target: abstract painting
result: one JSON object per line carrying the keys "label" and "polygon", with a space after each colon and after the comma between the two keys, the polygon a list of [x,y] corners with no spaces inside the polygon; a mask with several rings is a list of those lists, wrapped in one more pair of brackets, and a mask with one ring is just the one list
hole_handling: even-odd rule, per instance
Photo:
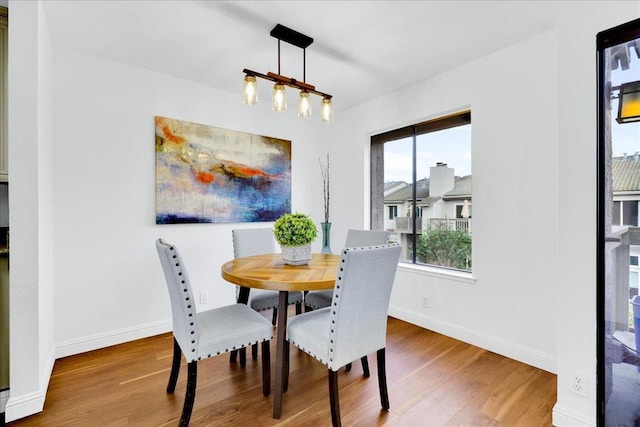
{"label": "abstract painting", "polygon": [[291,211],[291,141],[225,129],[163,117],[155,116],[156,176],[156,224],[265,222],[274,221],[283,214]]}

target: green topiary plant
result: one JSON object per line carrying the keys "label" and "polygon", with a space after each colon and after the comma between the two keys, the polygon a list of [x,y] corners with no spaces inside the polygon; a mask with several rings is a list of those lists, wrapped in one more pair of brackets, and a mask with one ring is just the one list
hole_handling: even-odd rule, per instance
{"label": "green topiary plant", "polygon": [[278,243],[285,246],[301,246],[309,244],[313,242],[317,236],[317,231],[316,226],[310,217],[304,214],[299,213],[291,214],[293,213],[285,214],[278,218],[274,224],[274,235]]}

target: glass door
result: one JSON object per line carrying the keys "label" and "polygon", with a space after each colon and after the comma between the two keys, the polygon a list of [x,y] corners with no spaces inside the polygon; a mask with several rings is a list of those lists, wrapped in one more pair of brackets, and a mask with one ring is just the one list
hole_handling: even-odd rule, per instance
{"label": "glass door", "polygon": [[599,33],[597,37],[598,93],[598,227],[597,235],[598,331],[598,360],[598,426],[640,426],[640,298],[638,290],[640,267],[640,231],[638,214],[640,203],[640,19],[625,24]]}

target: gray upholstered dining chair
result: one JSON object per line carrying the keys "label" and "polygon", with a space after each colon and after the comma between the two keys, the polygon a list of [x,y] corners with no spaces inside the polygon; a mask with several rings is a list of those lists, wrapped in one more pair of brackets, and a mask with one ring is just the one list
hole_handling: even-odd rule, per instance
{"label": "gray upholstered dining chair", "polygon": [[337,372],[339,368],[372,352],[377,352],[377,367],[381,405],[384,410],[390,409],[386,381],[385,355],[387,316],[390,297],[400,253],[400,246],[396,244],[378,246],[347,248],[343,249],[337,279],[335,284],[331,306],[292,317],[288,320],[287,337],[289,342],[327,366],[331,412],[333,426],[340,426]]}
{"label": "gray upholstered dining chair", "polygon": [[174,344],[173,358],[169,381],[166,389],[167,393],[174,393],[180,368],[181,357],[183,353],[187,361],[187,387],[179,426],[188,426],[195,399],[197,376],[197,362],[202,359],[262,342],[262,375],[264,396],[268,396],[270,392],[270,340],[273,336],[273,327],[269,321],[244,304],[235,304],[196,313],[193,294],[185,265],[176,247],[159,238],[156,245],[168,289],[171,304]]}
{"label": "gray upholstered dining chair", "polygon": [[[376,245],[382,245],[388,243],[388,231],[359,230],[355,229],[348,229],[347,236],[344,247],[362,247]],[[327,307],[331,304],[333,290],[309,291],[305,296],[305,311],[310,311],[316,309]]]}
{"label": "gray upholstered dining chair", "polygon": [[[236,229],[232,230],[232,235],[234,254],[235,258],[278,252],[272,228],[252,228],[250,229]],[[279,291],[256,289],[250,289],[248,304],[254,311],[261,311],[272,309],[272,324],[275,326],[277,319],[277,311],[279,303]],[[296,313],[300,314],[302,310],[303,293],[299,291],[293,291],[288,293],[288,305],[296,304]],[[257,344],[252,347],[252,357],[257,359]],[[238,300],[240,286],[236,286],[236,300]],[[243,363],[244,357],[241,353],[241,363]],[[236,356],[234,352],[232,359]]]}
{"label": "gray upholstered dining chair", "polygon": [[[345,247],[363,247],[377,245],[383,245],[388,243],[389,235],[387,231],[348,229],[347,236],[345,243]],[[333,289],[328,290],[324,290],[308,292],[305,296],[305,312],[330,306],[333,294]],[[364,377],[370,377],[367,355],[361,359]],[[347,371],[351,370],[352,365],[350,363],[345,366]]]}
{"label": "gray upholstered dining chair", "polygon": [[[278,252],[272,228],[254,228],[252,229],[236,229],[232,230],[232,235],[234,254],[235,258]],[[251,308],[257,311],[272,309],[272,324],[276,325],[279,291],[256,289],[251,289],[248,304]],[[302,292],[289,292],[288,299],[288,305],[297,304],[296,309],[299,315],[303,298]],[[236,286],[236,297],[238,297],[240,287]]]}

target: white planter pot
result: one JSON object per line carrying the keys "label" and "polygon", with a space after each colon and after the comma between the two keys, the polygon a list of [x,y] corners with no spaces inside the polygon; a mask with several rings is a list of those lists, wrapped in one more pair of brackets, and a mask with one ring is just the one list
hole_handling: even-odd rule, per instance
{"label": "white planter pot", "polygon": [[298,246],[287,246],[281,245],[282,253],[282,258],[286,264],[291,265],[307,265],[311,258],[311,246],[309,243],[308,245]]}

